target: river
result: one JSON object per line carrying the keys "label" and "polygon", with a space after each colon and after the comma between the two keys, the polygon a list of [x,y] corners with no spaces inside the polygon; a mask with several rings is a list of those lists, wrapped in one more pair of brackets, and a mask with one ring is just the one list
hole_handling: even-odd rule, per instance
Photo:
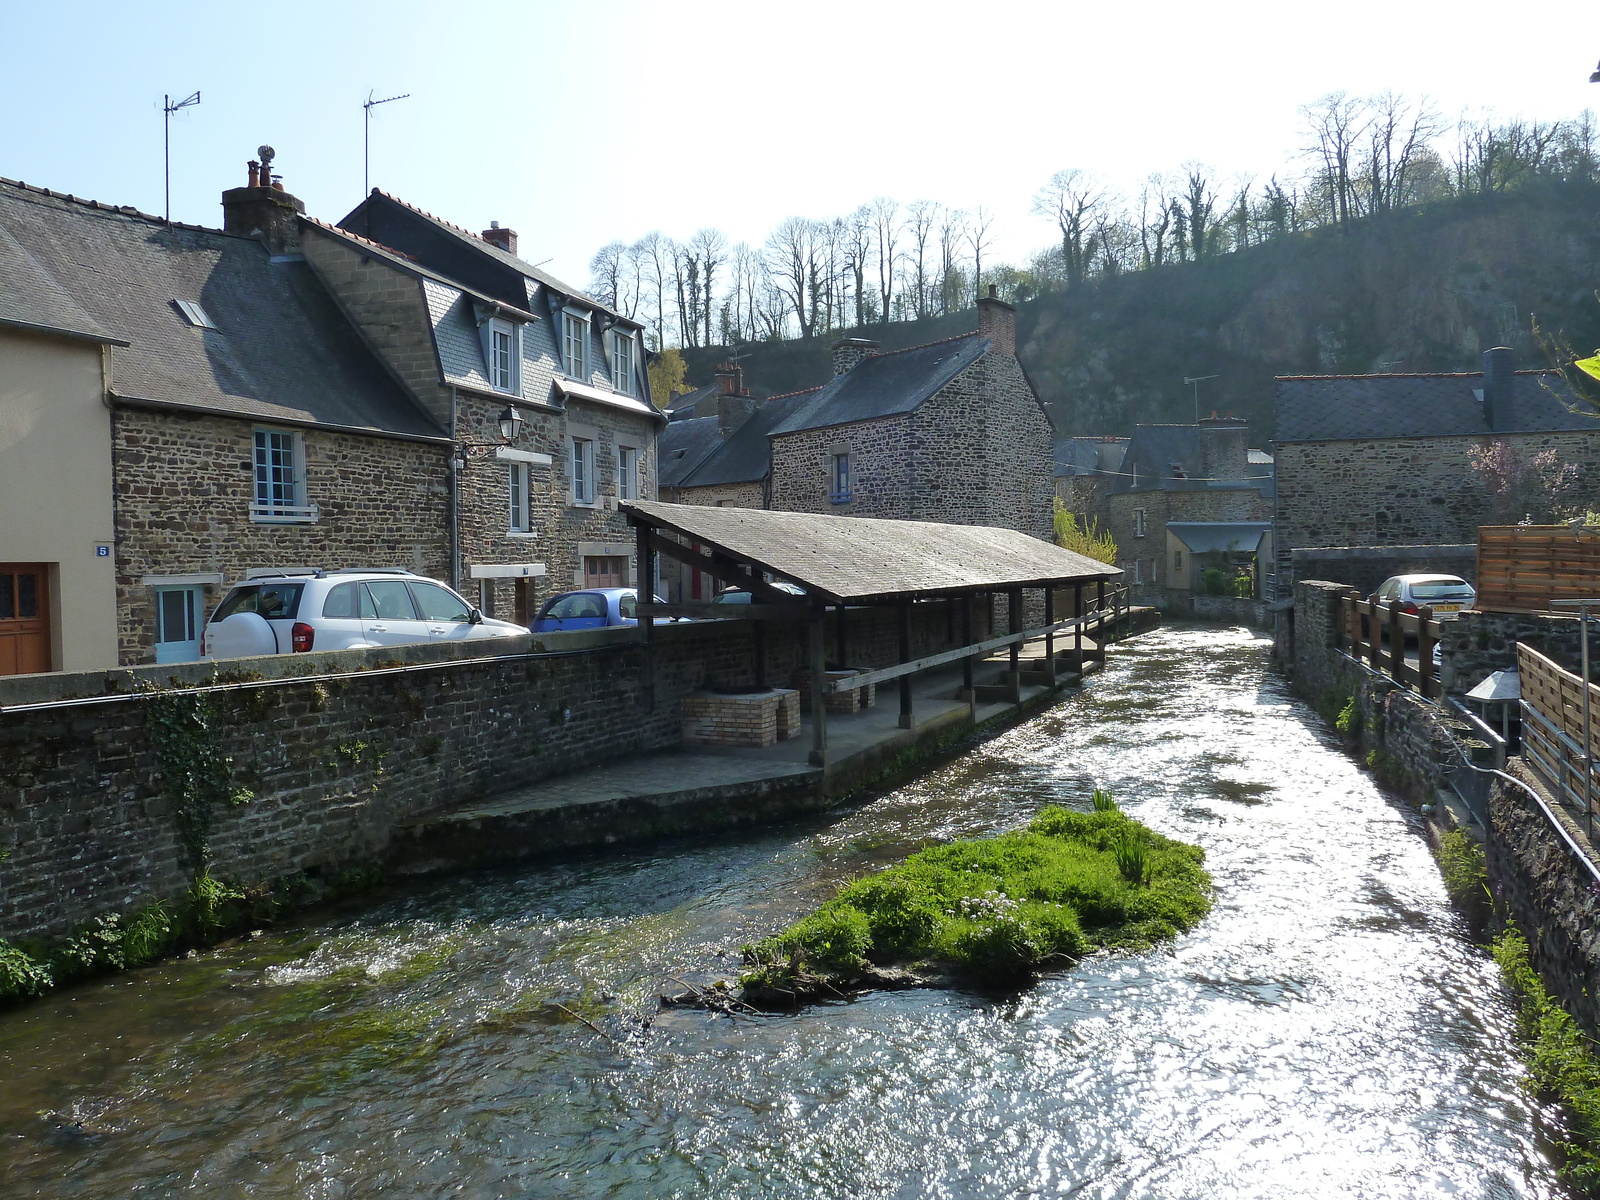
{"label": "river", "polygon": [[[197,956],[102,980],[0,1015],[0,1177],[5,1197],[1012,1197],[1563,1197],[1511,1040],[1512,1017],[1492,964],[1454,916],[1414,814],[1375,787],[1267,665],[1268,642],[1243,630],[1178,625],[1122,645],[1084,690],[905,787],[853,809],[763,832],[464,877],[384,895]],[[933,841],[1019,826],[1046,802],[1083,804],[1097,782],[1148,825],[1203,846],[1217,886],[1214,912],[1192,933],[1153,953],[1094,957],[1015,996],[940,990],[874,994],[785,1016],[731,1018],[654,1007],[656,994],[736,975],[738,945],[785,924],[849,879]]]}

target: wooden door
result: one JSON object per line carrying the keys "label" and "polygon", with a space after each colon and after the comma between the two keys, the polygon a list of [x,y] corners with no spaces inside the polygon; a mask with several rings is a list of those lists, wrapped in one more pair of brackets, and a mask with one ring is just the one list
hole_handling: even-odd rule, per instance
{"label": "wooden door", "polygon": [[51,647],[49,621],[48,573],[44,564],[0,564],[0,675],[45,672],[51,670]]}
{"label": "wooden door", "polygon": [[625,586],[627,559],[619,556],[586,556],[585,561],[585,586],[592,589],[617,588]]}

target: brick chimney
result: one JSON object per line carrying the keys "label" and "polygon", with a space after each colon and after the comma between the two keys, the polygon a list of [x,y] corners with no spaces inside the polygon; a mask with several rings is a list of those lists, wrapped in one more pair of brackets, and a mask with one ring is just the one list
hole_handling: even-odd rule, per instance
{"label": "brick chimney", "polygon": [[1242,480],[1248,477],[1248,424],[1244,419],[1218,416],[1214,413],[1208,418],[1202,419],[1198,424],[1201,459],[1199,475],[1206,480]]}
{"label": "brick chimney", "polygon": [[725,361],[717,366],[714,376],[723,394],[738,396],[748,396],[748,389],[744,386],[742,378],[742,368],[730,361]]}
{"label": "brick chimney", "polygon": [[284,189],[280,176],[271,173],[273,154],[271,147],[262,146],[260,162],[252,160],[247,164],[249,181],[247,186],[225,190],[222,194],[222,206],[224,210],[224,232],[261,239],[273,256],[298,254],[300,250],[298,218],[305,212],[305,204]]}
{"label": "brick chimney", "polygon": [[517,255],[518,236],[516,232],[508,228],[501,228],[497,221],[491,221],[490,229],[482,231],[481,236],[483,240],[513,255]]}
{"label": "brick chimney", "polygon": [[1500,432],[1515,430],[1517,422],[1515,399],[1515,363],[1513,350],[1506,347],[1493,347],[1482,354],[1483,410],[1487,426],[1491,431]]}
{"label": "brick chimney", "polygon": [[882,347],[879,342],[865,338],[854,337],[841,339],[832,344],[833,365],[834,375],[838,376],[846,374],[862,361],[879,353]]}
{"label": "brick chimney", "polygon": [[1015,331],[1015,307],[998,298],[996,285],[990,284],[987,295],[978,299],[978,335],[990,339],[992,351],[1015,357],[1016,352]]}

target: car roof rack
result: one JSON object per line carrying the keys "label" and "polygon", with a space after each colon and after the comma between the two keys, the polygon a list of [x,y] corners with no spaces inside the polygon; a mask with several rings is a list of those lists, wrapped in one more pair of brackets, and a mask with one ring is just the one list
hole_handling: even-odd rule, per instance
{"label": "car roof rack", "polygon": [[324,574],[324,570],[317,568],[262,568],[247,570],[244,577],[247,581],[251,581],[270,578],[299,577],[321,578]]}
{"label": "car roof rack", "polygon": [[358,574],[398,575],[412,577],[418,577],[415,572],[405,568],[393,567],[349,567],[337,569],[326,574],[333,575]]}

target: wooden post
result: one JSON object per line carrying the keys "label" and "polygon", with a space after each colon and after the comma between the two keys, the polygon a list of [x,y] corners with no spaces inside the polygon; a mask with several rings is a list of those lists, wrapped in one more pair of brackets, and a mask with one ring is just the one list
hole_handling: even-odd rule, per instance
{"label": "wooden post", "polygon": [[[1021,645],[1019,642],[1011,642],[1009,649],[1008,691],[1011,703],[1021,703],[1021,691],[1020,658]],[[1022,623],[1022,592],[1019,587],[1008,590],[1008,634],[1015,634],[1021,631]]]}
{"label": "wooden post", "polygon": [[[1056,687],[1055,634],[1048,633],[1045,640],[1046,656],[1046,675],[1049,687]],[[1047,627],[1055,623],[1054,586],[1047,586],[1044,591],[1044,603],[1045,623]]]}
{"label": "wooden post", "polygon": [[1418,691],[1425,698],[1430,698],[1433,690],[1433,665],[1432,661],[1433,641],[1428,628],[1432,618],[1432,606],[1424,605],[1419,608],[1418,653]]}
{"label": "wooden post", "polygon": [[[641,524],[636,527],[636,563],[637,593],[644,603],[653,604],[655,593],[655,574],[651,535],[648,526]],[[652,711],[655,705],[654,656],[653,649],[654,633],[654,614],[639,622],[639,639],[642,645],[641,686],[645,711]]]}
{"label": "wooden post", "polygon": [[1398,604],[1392,601],[1387,606],[1389,618],[1389,673],[1392,678],[1403,685],[1404,653],[1404,632],[1399,619],[1400,611]]}
{"label": "wooden post", "polygon": [[1373,670],[1382,673],[1382,649],[1384,640],[1381,619],[1382,609],[1377,603],[1368,601],[1365,607],[1368,620],[1367,653],[1369,664]]}
{"label": "wooden post", "polygon": [[827,721],[825,697],[826,677],[824,618],[826,607],[820,603],[815,604],[809,627],[810,698],[813,724],[813,745],[809,758],[811,765],[825,768],[827,764]]}
{"label": "wooden post", "polygon": [[[972,606],[975,598],[969,594],[963,598],[961,617],[961,634],[963,648],[973,645],[972,626]],[[971,706],[975,706],[975,696],[973,672],[973,661],[970,656],[962,659],[962,696]]]}
{"label": "wooden post", "polygon": [[[909,662],[912,657],[912,602],[907,599],[899,608],[899,663]],[[899,698],[900,702],[899,727],[908,730],[914,728],[912,685],[912,674],[906,674],[899,678]]]}
{"label": "wooden post", "polygon": [[842,602],[835,607],[836,627],[836,651],[835,660],[839,669],[845,669],[849,666],[846,620],[846,605]]}
{"label": "wooden post", "polygon": [[764,689],[768,688],[766,665],[766,620],[757,620],[753,624],[755,686],[759,689]]}
{"label": "wooden post", "polygon": [[1105,612],[1105,581],[1102,579],[1097,582],[1097,610],[1098,614],[1096,626],[1097,661],[1105,662],[1106,650],[1110,636],[1107,627]]}
{"label": "wooden post", "polygon": [[1077,670],[1081,673],[1084,665],[1083,658],[1083,585],[1079,583],[1074,583],[1074,616],[1079,619],[1074,629],[1074,648]]}

